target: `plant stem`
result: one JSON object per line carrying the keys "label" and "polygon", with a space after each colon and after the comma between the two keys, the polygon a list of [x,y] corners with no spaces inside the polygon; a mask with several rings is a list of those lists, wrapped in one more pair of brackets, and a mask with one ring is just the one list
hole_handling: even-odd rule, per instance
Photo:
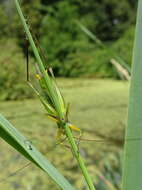
{"label": "plant stem", "polygon": [[92,180],[90,176],[84,163],[84,162],[83,158],[82,158],[78,148],[78,146],[77,146],[71,131],[67,123],[64,127],[66,135],[68,138],[69,143],[71,146],[71,147],[73,154],[78,162],[80,168],[82,172],[86,182],[88,184],[89,190],[95,190],[95,188],[93,184]]}
{"label": "plant stem", "polygon": [[34,42],[33,38],[29,29],[29,27],[26,22],[26,19],[24,17],[18,0],[15,0],[15,4],[19,15],[23,25],[25,31],[28,38],[33,51],[37,61],[37,63],[41,72],[42,73],[44,78],[47,85],[46,85],[49,92],[51,94],[52,100],[61,118],[61,113],[60,106],[52,89],[52,84],[47,72],[46,72],[42,62],[41,58]]}
{"label": "plant stem", "polygon": [[[31,45],[32,48],[35,56],[37,60],[37,63],[44,78],[47,85],[47,90],[49,91],[56,108],[59,115],[59,117],[64,119],[64,115],[60,108],[60,105],[55,95],[53,90],[52,89],[52,84],[50,78],[45,70],[40,56],[33,39],[28,26],[24,17],[22,11],[20,7],[19,2],[18,0],[15,0],[16,7],[23,25],[27,36]],[[86,182],[89,188],[89,190],[95,190],[95,188],[87,170],[83,160],[81,156],[77,145],[75,141],[71,131],[68,125],[68,123],[61,122],[61,127],[63,127],[65,131],[65,133],[71,146],[72,152],[78,162],[80,168],[82,172]]]}

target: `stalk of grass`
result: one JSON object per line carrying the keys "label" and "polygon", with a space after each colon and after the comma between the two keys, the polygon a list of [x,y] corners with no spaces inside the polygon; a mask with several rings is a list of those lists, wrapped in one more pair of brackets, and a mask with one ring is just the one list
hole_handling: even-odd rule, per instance
{"label": "stalk of grass", "polygon": [[70,124],[68,122],[66,118],[66,114],[68,111],[68,109],[61,94],[60,93],[59,89],[57,87],[53,78],[49,76],[48,72],[46,72],[44,67],[40,56],[35,44],[28,26],[24,17],[18,0],[15,0],[15,4],[25,31],[28,38],[33,51],[36,58],[39,69],[43,77],[42,80],[39,81],[42,89],[44,88],[47,97],[46,101],[38,94],[40,98],[40,99],[47,111],[49,116],[53,117],[52,118],[57,120],[57,123],[59,130],[64,132],[66,136],[71,147],[72,152],[74,157],[75,157],[78,162],[78,166],[79,166],[81,170],[85,180],[90,190],[95,190],[95,188],[91,178],[84,163],[84,161],[80,154],[79,149],[74,139],[72,132],[70,128]]}
{"label": "stalk of grass", "polygon": [[135,36],[135,40],[133,52],[132,74],[130,90],[129,104],[128,111],[128,122],[126,132],[126,139],[135,139],[132,141],[126,141],[125,144],[124,154],[123,177],[122,189],[125,190],[138,190],[142,189],[142,136],[142,0],[139,0],[138,6],[137,17],[136,31]]}

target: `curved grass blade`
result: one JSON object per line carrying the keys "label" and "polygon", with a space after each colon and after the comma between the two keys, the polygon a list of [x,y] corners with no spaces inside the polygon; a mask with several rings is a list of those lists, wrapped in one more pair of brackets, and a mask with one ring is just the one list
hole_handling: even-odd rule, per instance
{"label": "curved grass blade", "polygon": [[15,128],[13,126],[7,119],[0,114],[0,137],[3,139],[14,148],[29,160],[35,164],[41,169],[47,173],[52,179],[55,182],[59,185],[61,189],[66,190],[75,190],[71,185],[59,172],[41,153],[34,147],[28,139],[27,139]]}

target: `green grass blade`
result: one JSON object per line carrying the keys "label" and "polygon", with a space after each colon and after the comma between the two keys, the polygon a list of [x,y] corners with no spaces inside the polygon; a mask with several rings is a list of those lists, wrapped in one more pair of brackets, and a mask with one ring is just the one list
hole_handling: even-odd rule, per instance
{"label": "green grass blade", "polygon": [[115,58],[129,73],[130,75],[131,71],[131,67],[120,57],[111,49],[106,46],[96,35],[89,30],[86,28],[88,27],[86,27],[78,21],[76,21],[77,24],[84,33],[97,44],[101,47],[107,50],[108,50],[109,54]]}
{"label": "green grass blade", "polygon": [[135,40],[133,52],[132,76],[131,80],[130,95],[129,99],[128,118],[128,123],[126,131],[126,139],[136,139],[133,141],[125,141],[124,162],[123,183],[122,189],[125,190],[141,190],[142,188],[142,135],[142,0],[139,0],[137,18],[136,31],[135,36]]}
{"label": "green grass blade", "polygon": [[23,155],[29,160],[35,164],[49,175],[63,190],[75,190],[69,183],[58,171],[40,152],[20,133],[17,129],[13,127],[11,123],[1,115],[0,116],[0,137],[13,147],[19,152]]}
{"label": "green grass blade", "polygon": [[104,47],[104,45],[100,39],[99,40],[95,34],[94,34],[89,30],[82,24],[78,21],[76,21],[77,24],[83,32],[87,35],[96,43],[100,46]]}

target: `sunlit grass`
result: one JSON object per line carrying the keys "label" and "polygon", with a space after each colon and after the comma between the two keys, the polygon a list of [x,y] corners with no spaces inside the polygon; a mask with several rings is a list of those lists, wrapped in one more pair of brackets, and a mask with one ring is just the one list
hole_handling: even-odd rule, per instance
{"label": "sunlit grass", "polygon": [[[128,83],[110,80],[82,79],[59,79],[58,82],[62,89],[64,95],[66,99],[72,101],[71,107],[72,111],[70,116],[72,121],[79,126],[84,132],[83,138],[102,138],[106,136],[110,136],[116,139],[122,139],[127,111]],[[63,173],[63,174],[72,179],[74,184],[79,188],[84,185],[79,183],[82,179],[76,163],[68,149],[61,145],[55,148],[56,139],[55,138],[56,132],[53,127],[54,124],[48,120],[44,110],[38,100],[27,100],[19,102],[7,102],[0,103],[2,113],[6,116],[41,150]],[[91,168],[97,165],[102,172],[102,165],[110,160],[110,164],[111,166],[112,152],[114,155],[121,151],[122,144],[118,146],[113,141],[111,144],[90,142],[81,142],[80,147],[83,154],[87,160],[89,170],[95,178],[95,170]],[[20,175],[14,177],[9,181],[15,181],[17,180],[21,190],[22,186],[27,187],[31,178],[40,178],[42,185],[42,190],[46,189],[48,184],[50,188],[51,183],[42,172],[37,171],[34,166],[34,174],[32,171],[32,166],[21,173],[23,181],[20,183],[21,179]],[[9,150],[1,148],[3,156],[0,161],[2,164],[2,161],[6,162],[11,155],[12,158],[15,154],[10,154],[10,148]],[[5,187],[4,189],[8,189],[9,185],[0,184],[0,188]],[[9,169],[5,170],[2,166],[1,171],[5,171],[5,173],[10,172]],[[16,161],[13,159],[12,164],[15,169]],[[38,187],[40,186],[35,182],[31,182]],[[10,162],[6,164],[10,166]],[[121,168],[119,164],[117,168]],[[7,147],[7,144],[2,146]]]}

